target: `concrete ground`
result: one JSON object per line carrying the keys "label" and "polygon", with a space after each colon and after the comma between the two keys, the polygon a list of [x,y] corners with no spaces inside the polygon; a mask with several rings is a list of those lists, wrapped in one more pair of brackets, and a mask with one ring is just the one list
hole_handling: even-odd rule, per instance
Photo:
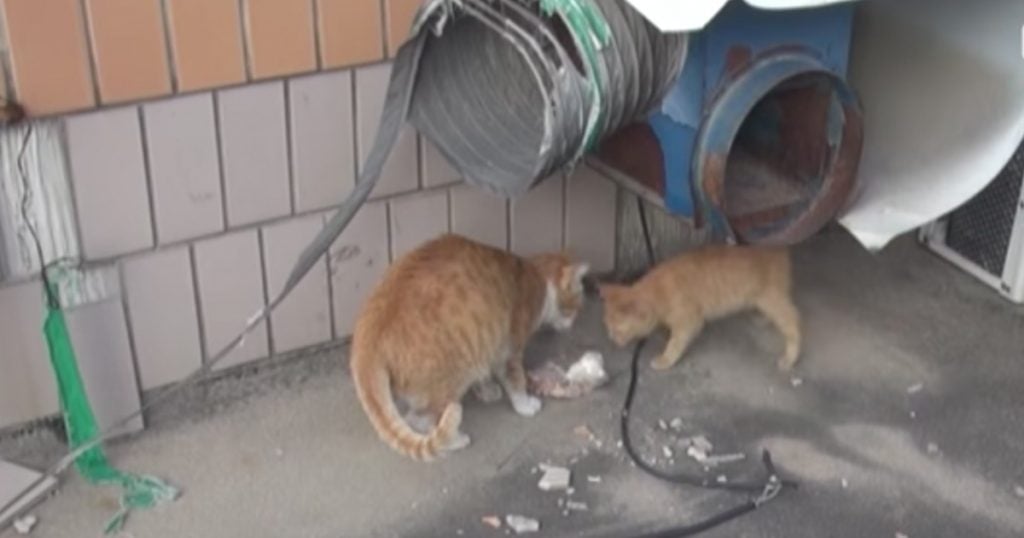
{"label": "concrete ground", "polygon": [[[708,326],[685,360],[668,373],[656,376],[644,367],[635,412],[635,432],[643,451],[662,465],[701,472],[686,456],[665,462],[664,446],[679,454],[679,437],[704,433],[721,452],[744,451],[749,459],[711,472],[737,478],[758,468],[750,457],[766,446],[786,475],[802,481],[802,487],[760,510],[704,534],[708,537],[941,537],[1024,536],[1024,500],[1014,492],[1024,481],[1024,312],[904,238],[874,257],[841,232],[831,230],[796,249],[797,299],[805,318],[805,351],[795,373],[802,385],[773,369],[781,339],[750,314]],[[223,381],[244,384],[244,397],[220,398],[218,405],[193,403],[189,417],[159,419],[141,436],[114,445],[109,451],[119,467],[166,476],[185,492],[176,503],[132,515],[124,535],[139,537],[281,537],[502,536],[481,523],[481,516],[517,513],[540,519],[540,536],[629,537],[690,521],[740,501],[738,496],[664,484],[631,467],[618,447],[617,418],[627,381],[628,351],[613,349],[600,326],[600,307],[594,299],[571,335],[538,337],[530,359],[568,362],[589,348],[604,351],[614,381],[589,396],[573,401],[548,401],[537,418],[520,418],[505,403],[485,405],[469,400],[464,427],[473,445],[436,464],[420,464],[398,457],[377,440],[359,406],[344,365],[344,349],[280,367],[275,381]],[[36,538],[97,536],[116,505],[116,492],[86,486],[72,474],[57,494],[37,509]],[[535,467],[544,461],[572,467],[574,494],[538,491]],[[566,497],[587,503],[589,511],[564,514],[558,502]],[[657,420],[682,419],[683,433],[659,430]],[[659,336],[646,351],[651,357],[664,341]],[[595,440],[573,433],[586,424]]]}

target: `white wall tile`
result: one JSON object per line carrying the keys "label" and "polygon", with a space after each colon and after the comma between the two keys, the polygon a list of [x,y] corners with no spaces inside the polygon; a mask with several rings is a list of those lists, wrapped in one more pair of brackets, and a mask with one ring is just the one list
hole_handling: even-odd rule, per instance
{"label": "white wall tile", "polygon": [[0,428],[59,412],[55,379],[43,333],[44,301],[42,286],[37,282],[29,282],[0,288],[0,341],[2,348],[0,355],[0,411]]}
{"label": "white wall tile", "polygon": [[507,199],[489,193],[481,189],[466,185],[460,185],[450,188],[451,218],[452,232],[501,249],[507,249],[508,233],[508,224]]}
{"label": "white wall tile", "polygon": [[370,202],[362,207],[332,246],[329,261],[336,330],[336,336],[343,337],[351,334],[359,311],[366,297],[380,279],[389,264],[388,225],[386,202]]}
{"label": "white wall tile", "polygon": [[[330,304],[326,259],[321,259],[271,315],[271,339],[275,353],[282,353],[331,340]],[[292,268],[302,251],[323,226],[323,216],[318,214],[300,218],[287,220],[264,228],[263,235],[265,272],[271,296],[276,295],[283,286]]]}
{"label": "white wall tile", "polygon": [[579,166],[568,180],[566,214],[566,245],[576,257],[591,262],[593,272],[613,271],[615,266],[616,219],[617,186],[592,169],[586,166]]}
{"label": "white wall tile", "polygon": [[340,203],[355,185],[354,127],[351,72],[344,71],[318,74],[289,80],[292,161],[296,210],[302,212],[324,208]]}
{"label": "white wall tile", "polygon": [[390,200],[391,238],[392,259],[396,260],[407,252],[448,231],[448,200],[446,191],[434,191],[425,193],[419,193]]}
{"label": "white wall tile", "polygon": [[[380,64],[355,70],[356,84],[356,118],[359,155],[359,169],[361,170],[374,142],[384,103],[391,71],[391,64]],[[380,179],[371,195],[375,198],[418,189],[419,184],[418,175],[419,167],[418,163],[417,134],[411,126],[406,125],[403,129],[398,141],[382,171]]]}
{"label": "white wall tile", "polygon": [[530,255],[561,250],[562,246],[563,208],[563,180],[560,175],[548,178],[523,195],[511,201],[511,251],[521,255]]}

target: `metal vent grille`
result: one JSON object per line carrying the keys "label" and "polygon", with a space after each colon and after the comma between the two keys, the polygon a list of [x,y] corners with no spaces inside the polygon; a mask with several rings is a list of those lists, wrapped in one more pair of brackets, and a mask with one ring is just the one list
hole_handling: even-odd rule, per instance
{"label": "metal vent grille", "polygon": [[950,215],[946,231],[946,243],[948,247],[997,277],[1002,275],[1010,242],[1024,178],[1024,143],[1021,144],[1007,165],[989,185],[973,198]]}

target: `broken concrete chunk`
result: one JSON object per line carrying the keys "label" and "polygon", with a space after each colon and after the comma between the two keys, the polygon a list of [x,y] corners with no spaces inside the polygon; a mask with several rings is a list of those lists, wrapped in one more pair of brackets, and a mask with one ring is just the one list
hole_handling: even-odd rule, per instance
{"label": "broken concrete chunk", "polygon": [[790,382],[793,387],[797,387],[801,386],[803,382],[802,378],[796,377],[791,377]]}
{"label": "broken concrete chunk", "polygon": [[510,514],[505,516],[505,523],[517,534],[522,534],[538,532],[540,528],[540,521],[520,515]]}
{"label": "broken concrete chunk", "polygon": [[915,394],[921,391],[924,387],[923,383],[919,382],[909,386],[906,390],[907,394]]}
{"label": "broken concrete chunk", "polygon": [[571,511],[588,511],[589,509],[587,504],[583,502],[574,501],[570,501],[566,503],[566,508]]}
{"label": "broken concrete chunk", "polygon": [[601,483],[603,479],[599,476],[592,475],[588,475],[587,478],[588,482],[593,483]]}
{"label": "broken concrete chunk", "polygon": [[1019,485],[1015,485],[1014,490],[1015,495],[1020,498],[1024,499],[1024,486]]}
{"label": "broken concrete chunk", "polygon": [[707,459],[707,453],[703,450],[695,446],[691,445],[687,450],[686,454],[695,460],[700,463],[704,463]]}
{"label": "broken concrete chunk", "polygon": [[541,468],[544,472],[538,484],[539,488],[544,491],[563,490],[568,489],[571,478],[571,473],[569,469],[561,467],[546,465],[542,465]]}
{"label": "broken concrete chunk", "polygon": [[732,454],[708,455],[705,458],[704,463],[713,466],[737,462],[745,459],[745,454],[741,453],[734,453]]}
{"label": "broken concrete chunk", "polygon": [[658,425],[659,429],[663,430],[667,430],[668,428],[668,424],[665,420],[661,419],[658,420]]}
{"label": "broken concrete chunk", "polygon": [[842,478],[841,481],[841,486],[843,489],[847,489],[849,484],[847,479],[846,478]]}
{"label": "broken concrete chunk", "polygon": [[671,458],[673,457],[673,453],[671,449],[667,446],[662,446],[662,451],[665,457],[667,458]]}
{"label": "broken concrete chunk", "polygon": [[894,538],[908,538],[910,537],[906,534],[901,532],[896,532],[894,536]]}
{"label": "broken concrete chunk", "polygon": [[26,515],[26,516],[16,519],[13,524],[14,528],[18,534],[29,534],[38,522],[37,516],[30,514]]}
{"label": "broken concrete chunk", "polygon": [[699,435],[691,439],[691,444],[695,447],[706,453],[712,452],[713,448],[713,444],[709,441],[707,437],[703,435]]}
{"label": "broken concrete chunk", "polygon": [[676,431],[681,431],[684,425],[682,419],[677,417],[672,419],[669,423],[670,428]]}
{"label": "broken concrete chunk", "polygon": [[939,453],[939,448],[937,444],[933,442],[929,442],[926,447],[927,453],[931,455],[935,455]]}
{"label": "broken concrete chunk", "polygon": [[482,523],[493,528],[498,529],[500,528],[502,524],[501,520],[498,516],[491,515],[485,516],[481,518]]}
{"label": "broken concrete chunk", "polygon": [[728,479],[725,475],[718,475],[716,478],[716,482],[723,484],[727,483]]}

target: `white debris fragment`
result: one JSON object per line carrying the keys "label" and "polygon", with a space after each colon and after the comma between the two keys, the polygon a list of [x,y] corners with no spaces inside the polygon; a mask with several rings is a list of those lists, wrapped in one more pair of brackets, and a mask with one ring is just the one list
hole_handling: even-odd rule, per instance
{"label": "white debris fragment", "polygon": [[909,412],[909,415],[911,419],[916,419],[916,412],[912,410],[912,411]]}
{"label": "white debris fragment", "polygon": [[497,516],[491,515],[481,517],[482,523],[493,528],[498,529],[500,528],[502,524],[501,519]]}
{"label": "white debris fragment", "polygon": [[668,424],[665,420],[661,419],[659,419],[657,423],[660,430],[667,430],[668,428]]}
{"label": "white debris fragment", "polygon": [[538,532],[540,528],[540,521],[520,515],[510,514],[505,516],[505,523],[517,534],[522,534]]}
{"label": "white debris fragment", "polygon": [[928,454],[935,455],[939,453],[939,448],[937,444],[933,442],[931,442],[927,444],[926,449]]}
{"label": "white debris fragment", "polygon": [[707,465],[714,466],[725,464],[734,463],[745,459],[745,454],[741,453],[734,453],[730,454],[706,455],[704,461]]}
{"label": "white debris fragment", "polygon": [[725,475],[718,475],[716,478],[716,482],[723,484],[727,483],[728,479]]}
{"label": "white debris fragment", "polygon": [[457,529],[456,531],[456,535],[459,536],[465,535],[464,534],[464,530],[462,529]]}
{"label": "white debris fragment", "polygon": [[1024,499],[1024,486],[1019,485],[1015,485],[1014,490],[1015,495],[1020,498]]}
{"label": "white debris fragment", "polygon": [[704,450],[692,445],[687,448],[686,454],[695,460],[700,463],[704,463],[707,459],[707,454]]}
{"label": "white debris fragment", "polygon": [[562,467],[547,465],[540,466],[544,473],[538,483],[538,487],[544,491],[563,490],[569,487],[571,477],[571,473],[569,469]]}
{"label": "white debris fragment", "polygon": [[570,383],[585,386],[591,388],[595,388],[601,385],[608,380],[608,376],[604,368],[604,362],[603,355],[597,351],[588,351],[578,360],[570,366],[566,373],[566,377]]}
{"label": "white debris fragment", "polygon": [[669,423],[670,428],[676,431],[681,431],[684,425],[682,419],[678,417],[672,419]]}
{"label": "white debris fragment", "polygon": [[709,441],[707,437],[703,435],[698,435],[691,439],[691,444],[707,454],[713,450],[713,444]]}
{"label": "white debris fragment", "polygon": [[673,453],[670,447],[666,446],[663,446],[662,449],[663,455],[664,453],[665,458],[671,458],[673,457]]}
{"label": "white debris fragment", "polygon": [[908,538],[910,537],[906,534],[901,532],[896,532],[894,536],[894,538]]}
{"label": "white debris fragment", "polygon": [[530,391],[536,394],[552,398],[570,399],[582,396],[607,382],[609,378],[603,364],[603,356],[597,351],[588,351],[566,371],[556,364],[550,361],[535,369],[527,372]]}
{"label": "white debris fragment", "polygon": [[284,450],[281,448],[275,448],[273,452],[274,456],[278,458],[280,458],[284,456]]}
{"label": "white debris fragment", "polygon": [[565,489],[567,495],[571,496],[572,495],[575,493],[575,488],[571,487],[569,487]]}
{"label": "white debris fragment", "polygon": [[907,394],[915,394],[923,390],[924,384],[919,382],[912,385],[908,386],[906,390]]}
{"label": "white debris fragment", "polygon": [[803,381],[802,378],[798,377],[792,377],[790,380],[790,384],[794,387],[798,387],[802,385]]}
{"label": "white debris fragment", "polygon": [[574,501],[570,501],[566,503],[566,508],[571,511],[588,511],[589,509],[588,505],[583,502]]}
{"label": "white debris fragment", "polygon": [[29,534],[38,522],[38,520],[36,516],[32,514],[28,514],[23,517],[19,518],[14,521],[13,525],[17,533],[22,535]]}
{"label": "white debris fragment", "polygon": [[587,477],[587,481],[591,483],[601,483],[602,481],[602,477],[600,476],[592,475],[588,475]]}
{"label": "white debris fragment", "polygon": [[844,477],[844,478],[841,479],[841,486],[843,489],[847,489],[849,485],[848,479]]}

